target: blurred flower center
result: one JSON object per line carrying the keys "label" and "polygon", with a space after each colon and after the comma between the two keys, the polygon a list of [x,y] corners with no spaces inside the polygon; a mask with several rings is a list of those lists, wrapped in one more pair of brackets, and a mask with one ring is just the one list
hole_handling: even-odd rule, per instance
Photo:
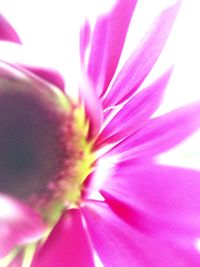
{"label": "blurred flower center", "polygon": [[90,168],[90,161],[87,162],[90,150],[85,137],[79,126],[80,114],[81,108],[72,108],[68,98],[61,92],[45,84],[46,88],[40,88],[32,81],[16,79],[8,79],[6,80],[1,80],[0,87],[0,191],[17,198],[32,205],[38,211],[42,214],[45,220],[50,221],[54,220],[51,214],[56,217],[65,206],[74,205],[80,196],[81,186]]}
{"label": "blurred flower center", "polygon": [[0,93],[0,164],[1,186],[1,190],[20,198],[27,198],[31,194],[43,191],[48,181],[55,178],[64,167],[65,161],[70,155],[71,151],[67,151],[66,145],[62,143],[63,137],[62,126],[64,122],[64,115],[63,117],[55,112],[51,106],[50,106],[34,94],[29,92],[13,92],[5,91]]}

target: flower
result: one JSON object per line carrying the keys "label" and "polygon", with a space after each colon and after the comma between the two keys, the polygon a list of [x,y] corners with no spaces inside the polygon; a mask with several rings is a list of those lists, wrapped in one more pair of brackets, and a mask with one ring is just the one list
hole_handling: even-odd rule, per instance
{"label": "flower", "polygon": [[[137,92],[161,53],[179,9],[181,2],[176,2],[161,13],[142,42],[129,58],[117,76],[113,79],[123,47],[129,24],[137,2],[133,0],[118,0],[110,12],[98,18],[93,33],[87,21],[80,32],[80,55],[83,72],[79,90],[81,96],[77,102],[68,96],[62,77],[55,71],[1,60],[0,69],[0,128],[0,145],[1,149],[0,174],[1,205],[0,222],[0,257],[8,255],[4,260],[4,265],[10,266],[53,267],[57,266],[90,267],[96,266],[95,255],[99,257],[105,267],[138,266],[197,267],[200,263],[200,256],[197,248],[200,232],[200,179],[200,171],[158,164],[157,156],[175,146],[195,131],[200,126],[200,102],[193,103],[161,116],[151,117],[160,104],[172,70],[171,68],[149,86]],[[4,17],[0,15],[0,40],[21,43],[19,37]],[[89,49],[89,58],[87,62],[86,53]]]}

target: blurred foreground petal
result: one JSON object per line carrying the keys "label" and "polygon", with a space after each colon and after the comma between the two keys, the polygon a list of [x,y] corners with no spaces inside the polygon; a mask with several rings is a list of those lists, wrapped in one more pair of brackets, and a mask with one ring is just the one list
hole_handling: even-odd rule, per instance
{"label": "blurred foreground petal", "polygon": [[14,29],[10,24],[4,17],[1,13],[0,16],[0,41],[8,41],[16,43],[21,44],[21,41],[18,35]]}
{"label": "blurred foreground petal", "polygon": [[9,251],[17,245],[25,244],[36,240],[41,237],[45,230],[45,228],[39,215],[35,214],[33,210],[22,204],[16,200],[1,194],[0,197],[0,211],[1,209],[0,216],[0,257],[4,257]]}
{"label": "blurred foreground petal", "polygon": [[84,228],[80,212],[75,209],[71,209],[65,213],[53,230],[45,243],[38,252],[32,263],[31,267],[57,267],[55,266],[64,267],[68,267],[66,266],[75,267],[94,267],[92,251],[86,232]]}

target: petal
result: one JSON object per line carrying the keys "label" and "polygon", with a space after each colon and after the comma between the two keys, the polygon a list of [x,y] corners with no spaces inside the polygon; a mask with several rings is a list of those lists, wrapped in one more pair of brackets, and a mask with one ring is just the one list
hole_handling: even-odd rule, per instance
{"label": "petal", "polygon": [[[127,234],[132,234],[129,227],[109,212],[109,208],[103,204],[96,202],[92,202],[83,207],[82,209],[86,222],[93,244],[103,263],[103,266],[116,267],[120,267],[124,266],[129,267],[138,265],[134,265],[137,261],[136,259],[134,263],[134,247],[130,240],[127,238]],[[123,225],[123,230],[121,232],[120,229]]]}
{"label": "petal", "polygon": [[0,41],[8,41],[16,43],[21,44],[21,41],[18,35],[14,29],[7,20],[6,20],[2,14],[0,14]]}
{"label": "petal", "polygon": [[91,32],[90,25],[88,21],[86,20],[83,26],[80,31],[80,57],[82,65],[84,65],[85,61],[86,50],[88,46],[90,38]]}
{"label": "petal", "polygon": [[48,82],[54,85],[63,91],[65,91],[65,83],[64,79],[61,75],[60,73],[53,69],[49,69],[41,67],[30,66],[20,65],[21,67],[38,76]]}
{"label": "petal", "polygon": [[92,41],[92,45],[91,50],[89,57],[88,74],[98,92],[98,96],[105,92],[115,72],[121,53],[124,43],[128,28],[137,0],[117,0],[116,3],[111,12],[106,15],[99,18],[96,23]]}
{"label": "petal", "polygon": [[87,118],[89,122],[89,132],[88,137],[89,139],[95,136],[99,131],[103,122],[103,112],[102,108],[101,103],[92,85],[85,75],[83,76],[81,80],[80,88],[79,89],[81,100],[83,101],[85,108]]}
{"label": "petal", "polygon": [[83,212],[90,235],[97,252],[105,267],[119,267],[123,266],[130,267],[136,266],[141,267],[167,267],[171,266],[178,267],[197,267],[200,262],[200,256],[194,249],[181,246],[160,238],[153,238],[138,231],[132,228],[122,220],[104,203],[91,201],[92,202],[86,204],[83,208]]}
{"label": "petal", "polygon": [[[59,92],[59,89],[62,89],[61,80],[58,79],[62,78],[54,71],[49,71],[41,68],[30,67],[30,70],[28,69],[29,67],[23,65],[10,63],[2,60],[0,60],[0,78],[9,80],[10,79],[24,79],[28,81],[36,88],[38,88],[42,90],[49,90],[50,86],[52,85],[48,83],[52,80],[52,84],[58,85],[60,81],[60,87],[58,88],[52,88]],[[50,77],[48,82],[42,75],[46,76],[47,78]],[[52,72],[52,77],[51,79],[50,75]],[[55,81],[57,77],[58,81]],[[38,69],[38,73],[36,73],[37,71]]]}
{"label": "petal", "polygon": [[115,142],[119,141],[131,135],[144,125],[149,118],[159,106],[162,99],[163,94],[169,80],[171,73],[172,69],[167,70],[161,77],[148,87],[136,95],[126,103],[123,107],[105,127],[99,136],[97,140],[96,145],[97,146],[102,143]]}
{"label": "petal", "polygon": [[10,198],[0,193],[0,211],[1,209],[0,218],[0,258],[5,256],[9,251],[17,245],[24,244],[34,241],[41,237],[45,230],[45,228],[39,215],[38,215],[32,210],[26,206],[16,200]]}
{"label": "petal", "polygon": [[112,208],[119,215],[128,223],[139,230],[151,236],[164,237],[167,239],[171,238],[185,246],[194,243],[196,239],[200,236],[200,172],[198,171],[180,168],[158,165],[148,164],[134,165],[131,160],[118,165],[113,171],[112,175],[107,180],[104,187],[102,185],[101,193]]}
{"label": "petal", "polygon": [[119,144],[107,153],[109,155],[120,154],[121,158],[125,159],[145,157],[149,156],[153,156],[163,152],[170,149],[177,145],[190,135],[196,130],[200,127],[200,102],[196,102],[168,113],[162,116],[155,118],[151,119],[143,128],[134,135],[126,139]]}
{"label": "petal", "polygon": [[166,42],[174,22],[180,6],[181,1],[178,1],[176,4],[163,11],[152,26],[142,42],[137,49],[130,57],[118,75],[103,103],[104,108],[122,103],[124,101],[129,97],[137,90],[153,67],[157,60]]}
{"label": "petal", "polygon": [[73,267],[94,267],[94,265],[91,246],[88,240],[87,234],[83,224],[80,212],[76,209],[71,209],[66,212],[55,227],[48,238],[44,244],[39,250],[34,259],[31,267],[56,267],[54,266],[64,267],[68,266]]}

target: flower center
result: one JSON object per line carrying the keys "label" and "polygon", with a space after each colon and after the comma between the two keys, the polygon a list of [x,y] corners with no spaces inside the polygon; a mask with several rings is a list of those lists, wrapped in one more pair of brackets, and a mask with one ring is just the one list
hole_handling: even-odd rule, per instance
{"label": "flower center", "polygon": [[60,212],[67,205],[74,204],[78,199],[80,192],[82,183],[90,167],[87,161],[87,155],[90,149],[83,134],[78,127],[76,112],[72,109],[68,100],[65,95],[47,85],[44,86],[33,77],[29,81],[27,78],[23,80],[13,76],[12,79],[0,79],[0,191],[27,202],[35,207],[43,216],[46,221],[53,221],[52,215]]}

